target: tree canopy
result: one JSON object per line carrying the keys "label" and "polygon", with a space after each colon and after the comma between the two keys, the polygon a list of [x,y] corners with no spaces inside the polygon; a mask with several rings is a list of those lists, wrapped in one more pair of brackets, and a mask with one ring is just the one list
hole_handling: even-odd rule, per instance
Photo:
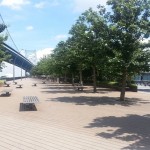
{"label": "tree canopy", "polygon": [[44,58],[39,62],[36,68],[41,74],[45,74],[54,75],[58,77],[65,76],[65,80],[68,77],[72,77],[72,80],[78,76],[80,83],[87,82],[87,80],[93,82],[93,91],[96,93],[97,79],[101,81],[108,80],[118,81],[121,87],[120,100],[125,100],[125,89],[127,80],[131,79],[135,75],[150,70],[150,51],[146,48],[150,46],[149,43],[144,44],[140,41],[150,37],[150,0],[108,0],[107,5],[111,7],[111,11],[109,13],[104,6],[98,6],[98,12],[91,9],[87,10],[81,14],[75,23],[69,31],[70,37],[65,41],[60,41],[54,50],[51,56]]}
{"label": "tree canopy", "polygon": [[[9,56],[5,51],[1,50],[3,49],[2,43],[7,40],[7,36],[1,35],[0,36],[0,71],[3,67],[3,63],[2,62],[8,59],[9,59],[10,54]],[[6,27],[6,25],[2,24],[0,24],[0,33],[4,31]]]}

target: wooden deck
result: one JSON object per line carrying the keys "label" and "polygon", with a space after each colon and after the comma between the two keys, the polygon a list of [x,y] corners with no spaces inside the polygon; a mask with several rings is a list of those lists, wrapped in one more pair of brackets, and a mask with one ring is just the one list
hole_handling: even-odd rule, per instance
{"label": "wooden deck", "polygon": [[[24,88],[20,90],[15,87],[17,85],[12,85],[13,91],[11,97],[0,97],[0,150],[73,150],[119,150],[123,149],[132,150],[150,150],[150,132],[149,128],[150,122],[150,94],[131,92],[126,93],[127,101],[122,103],[117,100],[119,96],[119,92],[115,91],[111,91],[108,89],[99,89],[99,93],[93,93],[90,87],[86,87],[83,92],[76,92],[71,85],[64,85],[51,83],[41,84],[35,88],[36,87],[31,86],[33,82],[40,83],[41,81],[30,79],[23,79],[22,82]],[[21,111],[19,110],[23,97],[27,95],[35,95],[40,99],[40,103],[36,105],[38,111]]]}

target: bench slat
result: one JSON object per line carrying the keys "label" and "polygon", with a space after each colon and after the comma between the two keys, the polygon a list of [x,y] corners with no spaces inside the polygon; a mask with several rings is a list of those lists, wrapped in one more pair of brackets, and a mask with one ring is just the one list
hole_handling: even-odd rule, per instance
{"label": "bench slat", "polygon": [[35,96],[24,96],[23,99],[23,103],[38,103],[39,101],[39,99]]}

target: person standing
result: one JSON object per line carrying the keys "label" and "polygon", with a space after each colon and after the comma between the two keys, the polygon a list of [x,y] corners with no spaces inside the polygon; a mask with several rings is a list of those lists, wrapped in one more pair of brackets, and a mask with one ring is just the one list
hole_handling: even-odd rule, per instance
{"label": "person standing", "polygon": [[141,74],[141,82],[143,80],[143,76]]}

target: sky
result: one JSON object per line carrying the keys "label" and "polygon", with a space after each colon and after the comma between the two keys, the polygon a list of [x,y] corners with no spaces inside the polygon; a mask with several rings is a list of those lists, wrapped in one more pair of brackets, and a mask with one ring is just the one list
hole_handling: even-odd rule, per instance
{"label": "sky", "polygon": [[[45,55],[50,53],[55,48],[59,41],[67,39],[69,31],[80,15],[86,10],[91,7],[96,10],[98,4],[105,5],[107,0],[0,0],[0,13],[4,21],[8,28],[8,30],[14,42],[14,44],[9,36],[7,43],[12,47],[19,51],[36,51],[38,60]],[[0,73],[0,76],[6,74],[11,74],[12,72],[8,63],[5,65],[8,66],[3,69],[3,73]],[[17,71],[18,76],[19,75],[19,71]],[[0,24],[2,21],[0,18]]]}

